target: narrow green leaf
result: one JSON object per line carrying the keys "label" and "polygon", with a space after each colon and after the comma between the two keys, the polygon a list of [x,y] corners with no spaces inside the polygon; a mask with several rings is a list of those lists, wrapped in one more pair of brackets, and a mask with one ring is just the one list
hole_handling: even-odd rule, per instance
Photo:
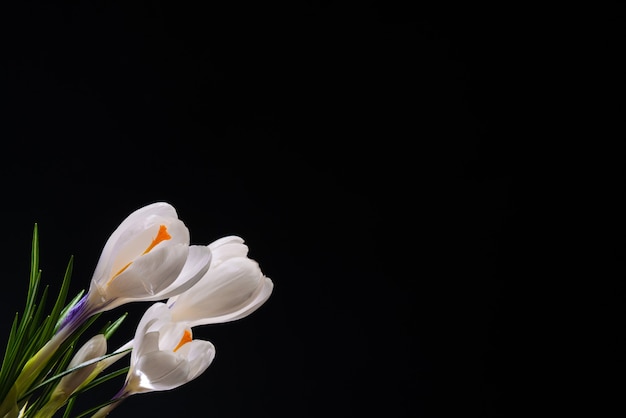
{"label": "narrow green leaf", "polygon": [[16,313],[11,328],[0,371],[0,399],[4,399],[7,395],[11,387],[14,380],[11,375],[10,370],[16,351],[14,345],[15,335],[19,319],[19,313]]}
{"label": "narrow green leaf", "polygon": [[110,325],[102,332],[107,340],[109,339],[112,334],[116,331],[127,316],[129,312],[126,312],[121,316],[112,324]]}
{"label": "narrow green leaf", "polygon": [[35,353],[38,342],[39,333],[37,330],[34,335],[29,338],[20,338],[20,341],[12,348],[11,361],[8,365],[8,375],[9,379],[6,384],[12,386],[26,363]]}
{"label": "narrow green leaf", "polygon": [[86,416],[91,415],[98,411],[99,409],[103,407],[122,400],[118,399],[112,399],[108,401],[101,404],[97,406],[84,411],[78,415],[77,415],[73,418],[82,418]]}
{"label": "narrow green leaf", "polygon": [[[27,302],[24,313],[22,316],[16,335],[16,339],[14,349],[23,357],[27,355],[24,350],[24,346],[32,345],[32,340],[30,335],[31,326],[33,318],[33,310],[35,307],[35,301],[37,290],[41,275],[40,272],[35,275],[35,279],[31,280],[31,284],[27,298]],[[14,365],[18,364],[20,363],[14,361]]]}
{"label": "narrow green leaf", "polygon": [[46,316],[44,320],[40,323],[37,329],[37,336],[38,340],[35,346],[37,351],[47,343],[53,335],[49,332],[51,319],[50,316]]}
{"label": "narrow green leaf", "polygon": [[38,226],[36,222],[33,230],[33,234],[31,250],[31,262],[29,286],[26,306],[24,311],[23,320],[29,320],[32,315],[32,308],[35,302],[38,288],[41,276],[41,272],[39,269],[39,249]]}
{"label": "narrow green leaf", "polygon": [[0,404],[0,414],[4,417],[9,417],[18,416],[19,409],[17,404],[16,393],[16,389],[13,385],[11,387],[6,396],[5,396]]}
{"label": "narrow green leaf", "polygon": [[125,367],[97,378],[77,391],[76,393],[72,394],[72,396],[76,396],[100,384],[119,376],[127,374],[131,366],[125,366]]}
{"label": "narrow green leaf", "polygon": [[7,362],[11,360],[12,348],[12,344],[15,334],[19,317],[19,313],[16,312],[10,331],[7,343],[5,350],[5,354],[0,371],[1,376],[6,368]]}
{"label": "narrow green leaf", "polygon": [[10,351],[10,348],[14,343],[15,336],[17,329],[20,317],[19,312],[16,312],[11,328],[9,334],[9,336],[7,340],[7,345],[5,349],[5,353],[6,352]]}
{"label": "narrow green leaf", "polygon": [[69,418],[70,416],[70,414],[75,404],[76,400],[76,398],[75,397],[71,397],[68,401],[62,418]]}
{"label": "narrow green leaf", "polygon": [[35,306],[41,274],[38,268],[39,264],[39,248],[38,227],[37,223],[34,224],[31,248],[31,258],[29,283],[24,311],[20,319],[17,324],[16,330],[8,347],[9,358],[6,362],[6,374],[2,374],[7,380],[3,381],[2,389],[3,391],[2,396],[7,396],[5,390],[13,385],[14,381],[26,360],[28,355],[25,348],[32,344],[32,339],[28,339],[34,328],[31,328],[33,317],[33,310]]}
{"label": "narrow green leaf", "polygon": [[67,266],[66,270],[60,290],[50,315],[52,319],[52,323],[56,323],[64,311],[63,309],[69,288],[71,275],[72,274],[74,257],[71,256]]}
{"label": "narrow green leaf", "polygon": [[38,227],[38,223],[34,223],[33,234],[31,250],[31,275],[30,279],[31,283],[36,279],[37,274],[34,273],[38,271],[39,261],[39,246]]}
{"label": "narrow green leaf", "polygon": [[33,335],[28,338],[20,348],[19,357],[14,358],[14,363],[16,367],[16,377],[20,372],[29,359],[34,356],[37,352],[45,343],[46,339],[41,337],[42,326],[34,331]]}
{"label": "narrow green leaf", "polygon": [[47,285],[43,291],[40,300],[39,304],[32,306],[35,310],[27,331],[28,338],[30,339],[37,328],[41,325],[43,313],[45,306],[49,289]]}
{"label": "narrow green leaf", "polygon": [[[41,367],[41,371],[38,376],[34,379],[32,384],[28,388],[24,388],[23,393],[30,392],[35,387],[39,385],[51,372],[60,359],[64,356],[67,350],[76,345],[75,343],[80,337],[98,318],[101,314],[96,314],[87,320],[69,337],[61,344],[47,362],[45,366]],[[20,399],[24,399],[24,395]]]}
{"label": "narrow green leaf", "polygon": [[131,350],[130,348],[120,352],[113,352],[93,359],[82,363],[72,368],[68,369],[53,376],[47,379],[35,386],[28,390],[19,401],[23,400],[25,398],[32,393],[38,389],[67,375],[73,372],[82,368],[98,362],[112,356],[127,352]]}
{"label": "narrow green leaf", "polygon": [[[36,390],[41,389],[41,392],[34,398],[36,399],[29,400],[29,405],[28,410],[34,412],[40,410],[48,401],[52,392],[57,384],[43,384],[43,383],[32,389],[33,394]],[[54,368],[55,370],[54,374],[57,374],[65,369],[71,360],[74,351],[74,347],[70,346],[63,355],[60,361],[58,361]],[[29,398],[30,394],[26,394],[19,400],[22,401]]]}

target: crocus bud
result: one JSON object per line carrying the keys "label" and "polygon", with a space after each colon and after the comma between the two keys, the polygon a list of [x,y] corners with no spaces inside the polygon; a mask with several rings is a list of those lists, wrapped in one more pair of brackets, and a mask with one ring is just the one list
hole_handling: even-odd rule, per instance
{"label": "crocus bud", "polygon": [[[97,334],[87,341],[76,353],[70,362],[67,368],[69,370],[80,365],[82,363],[104,356],[107,350],[107,340],[103,334]],[[63,377],[58,384],[56,389],[70,395],[84,383],[85,383],[98,364],[94,363],[83,367]]]}
{"label": "crocus bud", "polygon": [[[34,418],[43,418],[52,417],[56,411],[66,403],[68,399],[77,389],[93,380],[98,373],[94,373],[98,365],[97,361],[82,367],[62,377],[57,385],[54,389],[48,401],[36,414]],[[86,342],[75,354],[68,366],[66,370],[70,370],[92,360],[96,359],[105,355],[107,350],[107,342],[104,334],[97,334]]]}

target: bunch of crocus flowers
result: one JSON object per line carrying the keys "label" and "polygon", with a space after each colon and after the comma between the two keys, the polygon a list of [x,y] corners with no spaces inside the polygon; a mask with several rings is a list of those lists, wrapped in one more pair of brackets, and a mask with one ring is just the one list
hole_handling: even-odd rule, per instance
{"label": "bunch of crocus flowers", "polygon": [[[81,292],[68,302],[67,297],[72,267],[71,257],[60,291],[49,313],[45,313],[47,290],[39,291],[41,275],[38,264],[39,254],[37,224],[34,229],[31,262],[31,271],[26,305],[22,315],[17,314],[11,328],[0,372],[0,418],[35,417],[105,417],[130,395],[174,389],[196,378],[208,368],[215,356],[215,347],[211,342],[193,339],[193,329],[200,326],[234,321],[250,314],[266,302],[273,291],[273,282],[263,274],[257,262],[248,257],[248,248],[239,236],[226,236],[207,245],[191,245],[189,230],[179,218],[175,208],[167,202],[156,202],[136,210],[125,219],[107,240],[95,269],[87,292]],[[140,301],[150,302],[138,324],[133,339],[113,350],[108,350],[107,341],[123,322],[126,314],[94,331],[95,320],[103,313],[127,303]],[[118,392],[106,402],[75,414],[72,409],[79,395],[110,379],[125,374],[125,379]],[[128,365],[112,372],[109,368],[129,355]]]}

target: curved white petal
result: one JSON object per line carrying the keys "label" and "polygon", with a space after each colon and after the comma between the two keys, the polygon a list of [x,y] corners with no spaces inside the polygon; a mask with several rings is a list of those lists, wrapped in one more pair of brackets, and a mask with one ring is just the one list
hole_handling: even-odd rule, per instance
{"label": "curved white petal", "polygon": [[241,308],[232,311],[224,315],[200,318],[189,322],[189,326],[193,327],[203,325],[231,322],[246,317],[254,312],[268,300],[273,291],[273,283],[271,279],[264,276],[263,285],[258,288],[258,292],[245,303]]}
{"label": "curved white petal", "polygon": [[148,300],[168,288],[176,279],[182,270],[187,258],[189,247],[183,244],[179,244],[175,246],[169,246],[154,250],[136,260],[118,275],[103,285],[93,282],[90,291],[91,303],[95,305],[100,303],[105,309],[109,310],[122,304],[134,301]]}
{"label": "curved white petal", "polygon": [[156,219],[163,220],[178,220],[177,214],[174,208],[169,204],[162,202],[157,202],[139,209],[132,213],[125,219],[122,222],[111,235],[104,246],[99,260],[93,275],[95,280],[99,280],[102,276],[108,276],[105,272],[113,261],[119,251],[119,246],[122,245],[135,235],[150,226],[154,225]]}
{"label": "curved white petal", "polygon": [[158,235],[161,228],[165,227],[168,238],[161,241],[153,248],[158,249],[169,246],[189,245],[189,232],[186,226],[178,219],[154,217],[150,222],[128,232],[128,236],[116,244],[115,251],[109,261],[109,265],[105,272],[105,276],[93,276],[97,280],[108,280],[125,267],[129,263],[146,255],[155,250],[148,250],[152,246],[154,238]]}
{"label": "curved white petal", "polygon": [[194,340],[187,344],[186,344],[178,351],[180,355],[185,357],[189,365],[189,373],[187,377],[190,382],[204,372],[211,364],[215,357],[215,347],[211,342],[202,340]]}
{"label": "curved white petal", "polygon": [[181,341],[181,337],[187,331],[191,336],[191,329],[186,324],[178,322],[173,322],[171,320],[163,323],[158,331],[159,335],[159,350],[164,351],[169,351],[176,352]]}
{"label": "curved white petal", "polygon": [[214,241],[208,245],[211,250],[214,250],[221,246],[225,244],[232,243],[236,243],[243,244],[244,242],[243,238],[240,237],[235,235],[229,235],[231,236],[226,236],[218,239]]}
{"label": "curved white petal", "polygon": [[[244,244],[244,240],[242,238],[233,235],[224,237],[217,240],[208,245],[208,249],[211,253],[211,259],[209,268],[215,269],[218,266],[224,261],[236,257],[246,257],[249,248]],[[183,293],[186,289],[179,289],[176,293],[176,295],[169,296],[168,305],[174,304],[178,294]],[[198,280],[203,279],[200,276]]]}
{"label": "curved white petal", "polygon": [[168,300],[167,304],[172,312],[172,318],[176,321],[187,322],[197,325],[221,322],[220,319],[232,320],[242,318],[245,314],[253,311],[266,301],[273,289],[273,285],[270,280],[263,275],[257,263],[246,257],[236,257],[225,260],[215,268],[210,268],[203,278],[193,287],[188,291],[181,294],[174,300]]}
{"label": "curved white petal", "polygon": [[212,254],[209,248],[206,246],[193,245],[189,247],[189,252],[185,263],[182,270],[174,281],[165,289],[157,293],[151,297],[142,298],[143,301],[154,301],[166,299],[177,295],[187,290],[197,283],[209,269],[212,258]]}
{"label": "curved white petal", "polygon": [[131,352],[131,363],[133,363],[142,350],[146,349],[146,347],[156,346],[158,349],[158,339],[144,344],[144,338],[148,333],[157,331],[160,327],[159,324],[170,320],[171,315],[165,304],[157,302],[153,304],[145,311],[136,328],[132,345],[133,349]]}
{"label": "curved white petal", "polygon": [[226,260],[234,258],[243,258],[247,256],[248,252],[248,248],[245,244],[237,242],[227,242],[215,248],[211,248],[209,245],[214,256],[214,261],[213,266],[216,267]]}
{"label": "curved white petal", "polygon": [[162,351],[152,352],[140,357],[131,372],[129,382],[126,386],[137,392],[160,391],[172,389],[188,382],[187,378],[189,365],[182,359],[169,353]]}
{"label": "curved white petal", "polygon": [[143,229],[147,226],[153,224],[155,219],[178,219],[177,213],[173,206],[164,202],[157,202],[138,209],[126,217],[115,230],[108,239],[103,249],[101,258],[106,259],[120,241],[126,241],[129,235],[132,235],[138,228]]}

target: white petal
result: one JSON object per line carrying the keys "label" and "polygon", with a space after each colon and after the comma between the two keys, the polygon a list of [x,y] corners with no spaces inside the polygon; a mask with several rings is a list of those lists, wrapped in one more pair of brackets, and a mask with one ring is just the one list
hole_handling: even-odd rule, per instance
{"label": "white petal", "polygon": [[172,312],[172,319],[179,321],[187,321],[195,323],[199,321],[206,321],[212,318],[232,314],[248,306],[265,285],[265,280],[257,263],[251,259],[239,257],[227,260],[215,268],[211,268],[199,283],[188,291],[178,296],[175,304],[169,305]]}
{"label": "white petal", "polygon": [[153,248],[158,249],[164,246],[175,246],[179,244],[189,244],[189,232],[185,225],[180,221],[176,219],[158,217],[137,228],[132,230],[128,230],[126,236],[118,241],[115,245],[107,276],[102,279],[108,280],[128,264],[141,257],[151,245],[154,239],[157,235],[161,226],[165,226],[170,238],[162,241]]}
{"label": "white petal", "polygon": [[148,332],[143,335],[141,339],[141,343],[136,345],[131,352],[131,359],[130,361],[131,365],[136,364],[139,360],[141,358],[152,353],[160,351],[159,348],[159,343],[160,335],[158,331],[154,331],[152,332]]}
{"label": "white petal", "polygon": [[189,371],[188,380],[191,381],[204,372],[211,364],[215,357],[215,347],[211,342],[202,340],[193,340],[180,348],[177,353],[182,356],[184,356],[189,364]]}
{"label": "white petal", "polygon": [[[154,329],[153,325],[159,322],[165,321],[169,321],[171,317],[171,312],[164,303],[157,303],[159,302],[153,304],[145,311],[136,328],[133,343],[133,349],[131,352],[131,364],[135,358],[136,358],[141,347],[146,347],[143,341],[146,334],[152,331],[158,331],[158,328]],[[154,343],[158,348],[158,333]]]}
{"label": "white petal", "polygon": [[189,370],[189,365],[185,360],[173,353],[162,351],[156,351],[140,357],[132,373],[140,378],[140,382],[138,386],[146,390],[160,391],[172,389],[188,382]]}
{"label": "white petal", "polygon": [[107,241],[104,247],[93,276],[95,280],[108,280],[109,270],[120,248],[133,234],[137,234],[141,229],[145,229],[146,221],[150,219],[155,220],[155,217],[169,224],[172,220],[179,220],[175,210],[171,205],[162,202],[158,202],[139,209],[128,216],[116,229],[111,235]]}
{"label": "white petal", "polygon": [[204,246],[190,246],[187,258],[182,270],[174,282],[164,290],[156,294],[152,297],[143,299],[144,301],[161,300],[169,298],[187,290],[197,283],[209,269],[212,258],[212,254],[208,247]]}
{"label": "white petal", "polygon": [[233,321],[244,318],[254,312],[268,300],[272,293],[273,289],[273,282],[268,277],[264,277],[263,285],[259,287],[258,292],[251,298],[239,309],[226,314],[225,315],[201,318],[194,321],[190,321],[189,326],[193,327],[201,325],[224,323]]}
{"label": "white petal", "polygon": [[178,322],[169,322],[160,327],[159,332],[159,349],[162,351],[169,351],[173,352],[178,346],[185,331],[191,332],[191,330],[186,324]]}
{"label": "white petal", "polygon": [[245,258],[248,253],[248,247],[242,243],[234,242],[226,243],[216,248],[212,249],[213,256],[212,267],[217,267],[223,262],[229,259],[234,258]]}
{"label": "white petal", "polygon": [[221,246],[225,244],[236,243],[242,244],[245,242],[244,241],[241,237],[232,235],[233,236],[226,236],[216,240],[209,244],[209,249],[214,250]]}
{"label": "white petal", "polygon": [[147,300],[168,288],[178,276],[185,264],[189,248],[182,243],[175,246],[169,246],[154,250],[136,260],[125,270],[105,285],[104,291],[111,302],[106,308],[110,309],[132,300]]}

